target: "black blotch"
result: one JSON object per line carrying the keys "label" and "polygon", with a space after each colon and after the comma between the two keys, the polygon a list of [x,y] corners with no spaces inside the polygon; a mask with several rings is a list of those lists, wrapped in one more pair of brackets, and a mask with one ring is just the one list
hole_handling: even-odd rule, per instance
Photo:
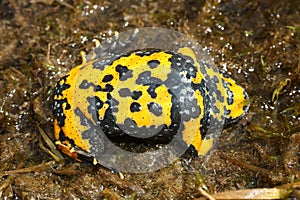
{"label": "black blotch", "polygon": [[125,73],[129,71],[129,69],[125,66],[123,66],[119,64],[119,65],[116,66],[116,71],[121,75],[123,73]]}
{"label": "black blotch", "polygon": [[76,146],[73,139],[68,138],[70,137],[65,136],[65,133],[61,130],[60,129],[59,136],[59,141],[64,142],[64,141],[68,141],[71,145],[72,147]]}
{"label": "black blotch", "polygon": [[162,115],[162,107],[158,104],[154,102],[151,102],[147,104],[148,110],[155,115],[158,116]]}
{"label": "black blotch", "polygon": [[[110,100],[112,99],[112,97],[110,93],[107,93],[107,99]],[[109,102],[108,101],[108,103],[109,103]]]}
{"label": "black blotch", "polygon": [[176,70],[178,72],[187,72],[186,74],[186,78],[189,79],[192,77],[194,78],[196,77],[197,67],[193,64],[189,62],[186,61],[188,60],[184,57],[177,54],[172,53],[172,57],[168,59],[171,63],[171,68]]}
{"label": "black blotch", "polygon": [[203,105],[204,108],[199,112],[204,114],[201,120],[200,121],[201,126],[200,128],[201,138],[203,138],[207,135],[206,134],[209,127],[210,113],[211,106],[214,104],[209,100],[213,100],[214,102],[214,98],[210,98],[211,93],[210,95],[207,91],[206,83],[205,80],[203,80],[199,83],[201,84],[192,84],[193,89],[196,91],[196,90],[200,91],[202,98],[203,96],[203,101],[198,103],[200,104],[198,105]]}
{"label": "black blotch", "polygon": [[151,60],[149,61],[148,61],[147,65],[152,69],[156,68],[160,63],[158,60]]}
{"label": "black blotch", "polygon": [[228,95],[227,101],[228,105],[232,105],[233,103],[233,101],[234,95],[232,91],[229,90],[227,91]]}
{"label": "black blotch", "polygon": [[189,157],[191,156],[193,158],[197,158],[198,157],[198,153],[194,146],[192,145],[190,145],[186,152],[183,156],[188,158]]}
{"label": "black blotch", "polygon": [[231,112],[231,110],[226,109],[226,106],[225,109],[225,115],[229,115]]}
{"label": "black blotch", "polygon": [[100,85],[96,85],[94,88],[94,90],[95,92],[102,91],[102,89]]}
{"label": "black blotch", "polygon": [[107,92],[111,92],[115,89],[114,88],[111,84],[106,84],[104,89],[102,91]]}
{"label": "black blotch", "polygon": [[[55,100],[54,103],[53,108],[53,112],[54,116],[57,120],[60,127],[63,127],[65,124],[66,117],[64,113],[65,110],[67,110],[71,109],[71,105],[68,102],[66,98],[59,100]],[[63,108],[63,105],[65,105],[65,108]]]}
{"label": "black blotch", "polygon": [[[62,77],[59,82],[58,82],[54,91],[54,95],[62,95],[62,92],[67,89],[71,87],[70,86],[69,84],[66,84],[66,80],[69,75]],[[60,83],[63,79],[63,84],[60,84]]]}
{"label": "black blotch", "polygon": [[69,110],[71,107],[69,103],[67,103],[65,109],[65,110]]}
{"label": "black blotch", "polygon": [[103,82],[108,82],[112,80],[113,79],[113,75],[108,74],[110,75],[105,75],[102,81]]}
{"label": "black blotch", "polygon": [[93,97],[87,97],[87,101],[89,104],[88,108],[88,112],[90,113],[93,118],[94,121],[98,121],[99,117],[98,110],[102,108],[104,104],[104,103],[99,97],[95,96]]}
{"label": "black blotch", "polygon": [[119,79],[122,81],[124,81],[128,78],[132,77],[132,70],[129,70],[126,66],[118,65],[116,66],[116,70],[119,74]]}
{"label": "black blotch", "polygon": [[104,103],[103,102],[98,96],[93,96],[95,97],[88,97],[87,99],[91,106],[91,104],[94,104],[95,108],[98,110],[102,108]]}
{"label": "black blotch", "polygon": [[157,93],[155,92],[156,88],[160,86],[161,85],[155,84],[151,84],[147,90],[148,94],[152,97],[150,98],[156,98],[157,97]]}
{"label": "black blotch", "polygon": [[227,82],[223,79],[222,78],[222,83],[224,88],[226,89],[227,94],[228,98],[227,96],[227,101],[228,105],[232,105],[234,100],[234,95],[233,93],[228,86],[228,85],[231,86],[232,86],[232,84]]}
{"label": "black blotch", "polygon": [[132,99],[137,100],[142,96],[142,91],[133,91],[131,95]]}
{"label": "black blotch", "polygon": [[139,103],[135,102],[133,102],[130,106],[130,111],[133,112],[137,112],[141,110],[141,105]]}

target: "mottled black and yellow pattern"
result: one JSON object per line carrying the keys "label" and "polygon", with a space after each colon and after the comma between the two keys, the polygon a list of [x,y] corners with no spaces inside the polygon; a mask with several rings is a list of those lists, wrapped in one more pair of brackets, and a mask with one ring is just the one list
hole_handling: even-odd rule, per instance
{"label": "mottled black and yellow pattern", "polygon": [[104,65],[95,52],[90,57],[84,56],[83,63],[73,69],[59,81],[56,87],[54,97],[54,130],[58,146],[67,154],[77,159],[77,153],[94,158],[97,153],[101,153],[105,148],[101,138],[101,133],[97,132],[95,127],[100,127],[108,137],[112,138],[129,134],[131,138],[136,134],[159,132],[148,139],[146,135],[144,140],[159,141],[167,141],[179,131],[185,143],[194,147],[199,155],[205,155],[212,146],[214,137],[205,137],[207,126],[211,118],[221,122],[222,120],[231,121],[238,119],[248,109],[248,98],[246,92],[231,79],[223,76],[214,68],[201,62],[197,62],[193,50],[185,46],[176,52],[170,52],[157,49],[139,50],[120,56]]}

